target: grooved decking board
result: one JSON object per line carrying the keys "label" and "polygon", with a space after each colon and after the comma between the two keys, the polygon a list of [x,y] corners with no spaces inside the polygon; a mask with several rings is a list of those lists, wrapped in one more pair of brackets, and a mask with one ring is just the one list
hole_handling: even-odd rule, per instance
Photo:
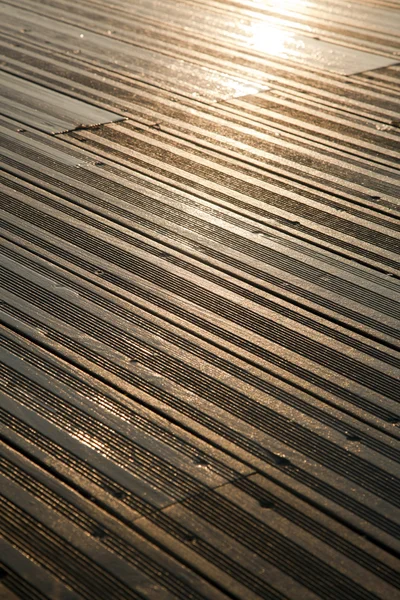
{"label": "grooved decking board", "polygon": [[[47,17],[48,11],[43,14],[32,13],[14,6],[3,6],[4,28],[12,33],[16,30],[24,35],[33,33],[38,43],[45,39],[47,43],[64,52],[78,52],[84,61],[104,66],[108,70],[117,70],[135,79],[148,82],[157,87],[161,87],[191,97],[197,97],[214,101],[234,96],[257,92],[261,87],[248,80],[234,77],[203,65],[196,65],[184,60],[179,56],[174,57],[148,48],[144,45],[132,44],[115,39],[102,30],[101,34],[92,32],[78,25],[71,25]],[[33,9],[38,9],[36,3]],[[158,35],[154,30],[153,35]]]}
{"label": "grooved decking board", "polygon": [[[320,517],[317,513],[310,515],[304,503],[287,494],[278,486],[259,476],[238,481],[237,485],[225,485],[214,493],[210,491],[189,500],[181,506],[174,505],[160,513],[154,513],[139,519],[128,528],[124,528],[112,517],[105,518],[97,507],[15,451],[6,449],[2,452],[1,469],[3,477],[7,478],[11,493],[20,489],[22,497],[13,498],[15,505],[23,503],[23,495],[31,497],[31,508],[21,517],[28,520],[30,512],[34,514],[35,504],[40,503],[44,514],[54,514],[62,522],[68,520],[70,528],[76,531],[79,527],[94,543],[100,541],[114,557],[141,568],[156,580],[155,598],[162,598],[164,585],[178,597],[190,592],[193,598],[224,597],[203,584],[202,590],[196,577],[186,575],[186,589],[169,570],[174,562],[139,537],[144,535],[156,541],[162,539],[164,547],[193,567],[208,564],[212,565],[210,580],[216,584],[222,584],[237,597],[278,598],[315,597],[302,583],[316,590],[323,585],[321,577],[333,577],[336,583],[331,592],[338,588],[359,598],[373,598],[377,595],[395,594],[398,577],[395,560],[352,533],[347,540],[340,539],[341,528],[329,519]],[[302,573],[290,570],[293,564],[299,564],[298,555],[308,562],[310,569]],[[373,574],[368,589],[363,588],[362,578],[368,568]],[[292,523],[294,535],[290,541],[284,534],[287,523]],[[257,575],[258,563],[264,563],[267,576]],[[235,529],[242,530],[241,549],[233,540],[238,537]],[[64,566],[66,579],[71,578],[71,567]],[[352,561],[345,566],[341,562],[346,554]],[[10,566],[16,553],[16,549],[7,559]],[[335,558],[333,563],[329,555],[332,551]],[[40,546],[35,555],[40,559]],[[92,576],[89,562],[88,579]],[[246,548],[251,546],[251,556]]]}
{"label": "grooved decking board", "polygon": [[[172,0],[162,2],[143,0],[134,3],[118,2],[111,9],[101,1],[97,6],[106,10],[95,16],[92,3],[82,2],[79,9],[66,15],[64,1],[51,0],[38,5],[30,0],[25,0],[17,5],[46,16],[79,26],[83,33],[79,35],[84,40],[76,46],[85,54],[87,50],[84,38],[92,39],[91,30],[101,34],[105,32],[112,38],[118,38],[143,48],[149,45],[149,39],[161,32],[158,43],[162,52],[179,57],[179,48],[194,37],[201,44],[213,42],[230,47],[243,48],[253,53],[290,60],[310,68],[347,75],[389,66],[400,62],[396,56],[385,56],[350,47],[345,37],[339,33],[335,43],[320,39],[318,29],[309,30],[305,36],[296,28],[290,28],[290,21],[270,16],[261,20],[262,15],[240,11],[240,17],[229,18],[229,11],[221,12],[217,4],[209,8],[204,2],[182,2],[178,5]],[[394,48],[384,48],[383,51],[396,53],[395,25],[389,26],[389,10],[386,17],[386,39],[393,37]],[[170,40],[161,41],[172,34],[175,39],[175,49]],[[110,50],[115,46],[116,51],[119,46],[111,41]]]}
{"label": "grooved decking board", "polygon": [[[119,225],[111,227],[100,217],[96,218],[78,209],[65,200],[48,195],[39,197],[34,189],[27,188],[23,190],[13,176],[4,178],[4,193],[8,193],[10,199],[7,213],[3,213],[5,219],[10,220],[11,214],[18,218],[26,216],[27,222],[36,225],[40,222],[40,213],[49,214],[48,223],[43,226],[47,231],[66,241],[70,239],[79,239],[73,232],[81,228],[78,220],[83,219],[89,226],[103,230],[105,240],[109,239],[109,253],[91,244],[92,236],[88,235],[87,244],[82,236],[78,244],[111,262],[116,261],[123,269],[127,264],[111,249],[118,238],[140,251],[146,251],[154,255],[154,265],[160,264],[156,257],[165,259],[163,264],[183,269],[192,274],[206,279],[260,304],[265,304],[257,290],[242,291],[239,284],[230,283],[228,278],[196,265],[196,258],[207,252],[218,259],[217,264],[230,263],[233,276],[247,277],[250,283],[264,280],[264,288],[267,293],[267,283],[276,283],[276,292],[281,298],[290,281],[293,291],[299,291],[307,285],[308,293],[302,293],[304,297],[322,305],[324,296],[327,309],[359,322],[360,330],[373,327],[377,336],[397,338],[396,325],[396,314],[398,302],[398,286],[396,281],[364,268],[358,268],[331,255],[316,252],[312,247],[292,243],[284,237],[280,238],[272,231],[265,230],[260,242],[260,231],[249,235],[246,221],[237,222],[236,232],[226,230],[230,225],[222,220],[225,215],[221,210],[221,219],[212,227],[206,225],[207,211],[189,217],[193,227],[198,224],[196,237],[185,235],[183,214],[177,210],[168,209],[157,197],[147,203],[145,195],[139,207],[140,193],[146,193],[146,187],[129,186],[125,188],[137,201],[128,203],[123,207],[111,197],[104,196],[100,204],[95,192],[101,185],[102,179],[89,196],[91,187],[87,187],[87,206],[106,216],[123,222],[129,229],[133,218],[145,237],[140,241]],[[173,240],[181,240],[182,249],[189,257],[169,255],[168,249],[157,249],[157,242],[172,244]],[[252,257],[270,267],[269,272],[255,269],[250,262]],[[53,226],[51,220],[56,214],[60,223],[68,216],[71,227]],[[80,163],[69,173],[84,174],[84,166]],[[145,279],[153,280],[151,274],[144,269],[142,273]],[[284,269],[286,274],[279,279],[279,270]],[[175,227],[167,224],[175,216]],[[235,251],[237,260],[233,262],[231,252]],[[221,251],[215,252],[215,242]],[[287,256],[287,248],[291,248],[291,255]],[[154,242],[145,240],[150,235]],[[335,303],[333,293],[338,297]],[[276,308],[279,312],[278,300]]]}
{"label": "grooved decking board", "polygon": [[0,77],[1,83],[0,112],[3,116],[9,117],[17,121],[34,127],[42,131],[53,134],[65,132],[71,130],[122,120],[121,116],[95,107],[33,83],[21,78],[13,76],[3,72]]}
{"label": "grooved decking board", "polygon": [[398,5],[394,3],[381,3],[378,7],[377,3],[364,1],[352,2],[287,2],[271,1],[263,2],[242,0],[228,3],[223,0],[197,0],[196,5],[211,7],[226,11],[234,18],[238,11],[243,17],[256,22],[260,20],[282,26],[293,34],[302,33],[313,37],[317,40],[328,40],[337,44],[346,46],[347,44],[365,49],[369,48],[373,51],[381,51],[396,56],[396,50],[399,45],[397,23],[397,13]]}
{"label": "grooved decking board", "polygon": [[[2,334],[2,346],[4,350],[4,380],[7,385],[7,376],[13,377],[13,389],[9,391],[10,398],[20,397],[23,405],[22,395],[30,378],[36,382],[26,406],[26,413],[36,405],[36,413],[45,419],[47,410],[54,415],[46,417],[53,430],[59,429],[64,431],[64,439],[76,438],[68,444],[81,459],[96,464],[96,451],[104,455],[103,470],[111,474],[113,458],[116,465],[115,479],[122,478],[129,482],[139,506],[143,503],[143,513],[151,512],[151,507],[159,508],[195,492],[214,486],[222,485],[224,481],[237,478],[250,471],[233,460],[218,461],[218,453],[195,439],[190,443],[188,434],[179,437],[179,429],[168,424],[160,418],[120,396],[102,393],[79,377],[79,373],[65,365],[58,365],[56,361],[38,348],[32,352],[24,341],[4,330]],[[39,409],[39,399],[47,404],[47,408]],[[51,391],[57,386],[57,395]]]}
{"label": "grooved decking board", "polygon": [[[341,254],[378,268],[389,274],[398,271],[397,254],[399,250],[398,232],[399,228],[395,176],[393,180],[392,194],[373,193],[369,184],[348,186],[337,178],[332,186],[321,175],[320,182],[324,181],[320,188],[316,182],[317,174],[304,181],[302,168],[297,165],[286,166],[286,177],[282,177],[273,166],[267,166],[250,150],[249,163],[239,159],[239,153],[234,157],[219,154],[217,150],[177,139],[167,131],[127,123],[124,127],[106,127],[100,132],[83,132],[73,137],[81,147],[89,148],[101,156],[135,168],[145,175],[151,176],[221,207],[230,209],[241,216],[252,218],[254,225],[253,233],[259,233],[258,225],[276,227],[317,245],[331,248]],[[380,190],[384,184],[384,178],[378,177]],[[389,181],[385,191],[390,187]],[[371,172],[365,177],[370,178]]]}
{"label": "grooved decking board", "polygon": [[[221,131],[237,130],[237,135],[249,134],[249,127],[253,129],[253,134],[265,139],[279,148],[286,144],[288,153],[291,146],[296,148],[298,154],[315,152],[332,165],[334,157],[343,164],[342,171],[352,165],[367,170],[371,167],[364,161],[372,160],[372,166],[379,173],[379,165],[397,166],[399,132],[390,124],[396,119],[400,106],[395,94],[390,98],[374,91],[370,82],[365,89],[359,87],[361,80],[353,78],[351,87],[339,81],[326,98],[313,98],[319,84],[327,82],[304,77],[302,86],[297,72],[288,72],[284,78],[275,81],[268,92],[229,103],[225,111],[220,107],[200,107],[187,101],[182,105],[162,93],[155,95],[152,88],[125,78],[107,73],[98,68],[83,66],[76,58],[60,56],[56,59],[48,50],[40,51],[24,42],[17,46],[4,43],[2,50],[7,57],[6,67],[24,77],[32,78],[43,85],[49,85],[55,89],[68,89],[68,93],[79,98],[90,98],[93,103],[119,111],[144,123],[188,128],[202,122],[209,135],[220,125]],[[343,110],[343,97],[351,104]],[[270,83],[264,76],[265,84]],[[199,135],[196,130],[191,135]]]}
{"label": "grooved decking board", "polygon": [[[14,547],[28,552],[38,565],[43,567],[57,578],[61,577],[65,586],[76,593],[59,597],[72,598],[118,598],[123,599],[158,598],[195,598],[199,600],[209,598],[222,599],[226,596],[175,561],[143,537],[132,527],[124,527],[114,518],[105,514],[100,508],[57,480],[50,480],[50,487],[45,487],[50,477],[33,465],[30,469],[23,457],[11,456],[9,449],[2,457],[2,477],[5,493],[1,500],[2,508],[2,522],[5,539]],[[41,582],[37,575],[25,574],[34,586]],[[54,600],[56,590],[50,589],[41,596]],[[28,474],[21,468],[21,462],[28,470]]]}
{"label": "grooved decking board", "polygon": [[[292,476],[315,491],[325,488],[327,500],[339,495],[341,508],[354,511],[354,521],[363,514],[370,522],[368,527],[383,540],[390,539],[396,527],[397,481],[395,473],[396,449],[395,439],[382,437],[379,425],[373,439],[365,438],[366,450],[350,440],[363,440],[356,419],[345,424],[346,416],[338,414],[338,420],[329,422],[338,433],[322,425],[323,411],[316,409],[303,419],[297,411],[301,407],[308,412],[304,392],[282,388],[278,380],[274,386],[265,382],[263,391],[241,381],[246,374],[246,363],[242,368],[243,375],[225,375],[220,350],[214,350],[215,358],[204,356],[200,363],[200,350],[180,349],[173,340],[160,345],[160,336],[141,331],[129,324],[128,314],[122,315],[115,304],[107,310],[83,299],[82,293],[66,293],[65,287],[55,287],[56,278],[42,269],[40,275],[14,254],[14,260],[3,258],[2,283],[4,290],[2,310],[7,323],[41,343],[57,342],[58,352],[65,344],[68,357],[78,365],[85,365],[133,396],[147,394],[148,407],[161,405],[165,414],[183,415],[199,433],[207,427],[213,440],[216,433],[219,446],[227,450],[234,445],[236,455],[246,459],[254,468],[261,469],[268,465]],[[17,379],[12,387],[18,399]],[[30,385],[22,379],[18,386]],[[117,453],[113,460],[121,464]],[[257,352],[254,337],[252,347]],[[336,385],[336,395],[341,393]],[[365,391],[357,398],[364,397]]]}
{"label": "grooved decking board", "polygon": [[[400,5],[393,0],[283,2],[248,0],[81,0],[10,0],[2,5],[1,47],[5,113],[0,119],[0,422],[0,581],[6,594],[29,600],[84,599],[307,600],[397,600],[400,596],[400,444],[399,125],[400,45],[396,26]],[[57,124],[63,104],[121,117],[121,121],[103,124],[73,115]],[[327,64],[326,50],[347,60],[357,56],[378,61],[341,71],[346,63]],[[22,89],[35,91],[15,102]]]}
{"label": "grooved decking board", "polygon": [[[104,128],[96,133],[79,132],[78,143],[88,145],[108,158],[115,158],[127,166],[135,165],[145,176],[157,177],[157,181],[178,185],[182,193],[186,191],[196,195],[196,205],[211,206],[214,214],[230,220],[228,227],[234,224],[247,229],[247,233],[260,243],[264,235],[284,245],[292,242],[283,235],[293,232],[299,241],[299,251],[308,243],[316,246],[313,255],[317,258],[323,245],[338,254],[376,268],[385,273],[398,272],[397,253],[399,249],[397,207],[395,196],[395,177],[392,184],[393,196],[384,195],[392,200],[373,200],[370,187],[357,186],[361,191],[358,195],[352,190],[342,198],[326,193],[319,192],[306,184],[286,181],[281,177],[271,180],[272,169],[262,177],[256,166],[242,168],[234,158],[230,160],[190,146],[185,148],[171,136],[150,128],[137,127],[128,123],[123,129],[116,131]],[[4,164],[10,168],[31,177],[42,186],[55,181],[48,169],[58,169],[67,177],[66,161],[71,164],[69,181],[76,179],[98,189],[104,189],[104,182],[116,179],[112,194],[122,201],[127,180],[132,180],[132,176],[90,156],[80,154],[77,162],[91,163],[74,169],[64,144],[56,143],[49,151],[47,140],[31,132],[17,132],[10,123],[5,122],[3,129]],[[227,209],[235,209],[235,217],[228,215]],[[156,205],[151,204],[145,209],[154,212]],[[146,185],[147,177],[135,176]],[[15,163],[17,147],[21,155]],[[60,156],[57,166],[53,159]],[[203,225],[209,230],[212,225]],[[31,160],[37,164],[36,170]],[[193,199],[185,204],[194,203]]]}
{"label": "grooved decking board", "polygon": [[[0,588],[0,596],[1,600],[18,600],[25,597],[28,600],[32,600],[56,598],[62,600],[79,600],[80,596],[67,586],[55,576],[51,575],[46,569],[35,563],[14,545],[2,537],[0,541],[2,578],[7,583]],[[7,466],[4,460],[4,454],[2,454],[0,460],[0,471],[3,473]],[[0,475],[3,483],[5,481],[4,477]]]}
{"label": "grooved decking board", "polygon": [[[29,30],[19,28],[17,22],[7,35],[1,36],[2,51],[7,59],[3,68],[58,90],[64,91],[66,85],[69,95],[85,99],[90,98],[92,102],[110,108],[125,111],[127,115],[141,113],[149,103],[161,102],[165,105],[165,97],[170,99],[171,93],[158,88],[156,92],[151,84],[133,79],[126,74],[111,71],[105,67],[88,63],[80,59],[80,54],[67,49],[40,44],[29,38]],[[318,104],[321,111],[330,105],[343,112],[345,117],[352,118],[351,115],[361,115],[372,121],[371,126],[390,124],[390,120],[398,118],[399,104],[397,91],[377,88],[375,80],[363,79],[361,75],[351,78],[331,75],[329,76],[306,69],[294,68],[291,63],[285,64],[280,61],[255,60],[251,57],[237,53],[233,56],[220,47],[217,56],[212,56],[213,47],[207,49],[207,59],[221,72],[251,79],[258,88],[266,88],[272,84],[288,94],[290,99],[297,98],[305,99]],[[204,56],[200,55],[199,64],[204,64]],[[379,74],[380,70],[367,73]]]}

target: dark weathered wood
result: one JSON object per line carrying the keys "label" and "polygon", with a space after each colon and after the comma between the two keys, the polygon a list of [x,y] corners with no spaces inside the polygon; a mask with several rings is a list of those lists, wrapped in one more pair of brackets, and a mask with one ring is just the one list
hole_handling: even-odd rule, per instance
{"label": "dark weathered wood", "polygon": [[283,2],[247,0],[81,0],[11,0],[2,5],[0,129],[1,160],[0,193],[1,242],[0,251],[0,410],[2,445],[0,449],[0,594],[30,599],[151,599],[394,600],[400,597],[400,445],[399,124],[398,3],[390,0]]}

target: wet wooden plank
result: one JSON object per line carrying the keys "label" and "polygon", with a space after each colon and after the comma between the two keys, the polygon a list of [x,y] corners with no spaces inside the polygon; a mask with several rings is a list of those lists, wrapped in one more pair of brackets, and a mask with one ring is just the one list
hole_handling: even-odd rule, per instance
{"label": "wet wooden plank", "polygon": [[[366,505],[353,508],[355,518],[367,510],[372,511],[370,525],[380,538],[386,539],[389,530],[385,524],[378,535],[372,514],[384,506],[381,518],[392,515],[391,528],[396,528],[395,487],[395,463],[385,457],[393,443],[388,436],[387,445],[365,437],[365,449],[352,448],[347,441],[348,429],[355,430],[355,439],[363,439],[358,421],[368,421],[380,439],[385,428],[390,436],[396,409],[395,398],[389,399],[390,394],[396,394],[395,369],[370,359],[361,380],[361,363],[356,361],[350,339],[347,357],[344,345],[319,339],[319,355],[311,336],[295,349],[291,343],[293,324],[286,331],[280,315],[280,341],[270,335],[276,330],[266,311],[246,300],[232,304],[235,295],[208,282],[201,285],[199,277],[175,267],[154,248],[156,254],[150,258],[133,247],[134,237],[125,235],[123,244],[100,233],[101,220],[94,229],[87,225],[76,231],[80,261],[86,261],[86,279],[93,273],[94,280],[113,283],[120,296],[125,291],[127,300],[148,309],[180,318],[184,329],[200,325],[202,337],[207,336],[210,346],[201,350],[196,334],[192,342],[176,339],[166,342],[166,330],[148,334],[150,324],[133,325],[137,318],[128,305],[92,292],[89,302],[84,287],[65,297],[64,290],[72,287],[71,277],[61,288],[54,287],[54,277],[42,261],[26,262],[21,252],[4,257],[3,312],[7,323],[34,337],[39,343],[56,341],[59,352],[65,343],[67,348],[73,344],[76,365],[88,362],[89,370],[101,368],[102,377],[132,395],[151,393],[147,401],[149,408],[156,406],[182,423],[189,417],[199,434],[206,425],[211,439],[218,432],[218,444],[227,451],[234,445],[235,454],[259,470],[269,465],[292,474],[302,482],[306,478],[311,489],[316,491],[320,479],[337,490],[325,491],[328,498],[341,493],[341,502],[337,501],[337,511],[360,497],[357,481],[372,493],[362,492]],[[72,234],[78,223],[72,216],[49,229],[50,222],[58,213],[52,208],[51,212],[37,213],[37,222],[47,223],[46,245],[40,250],[40,242],[35,244],[41,254],[45,246],[51,251],[47,256],[54,263],[57,254],[69,252],[69,267],[77,262]],[[38,239],[39,229],[28,215],[19,210],[19,220],[13,221],[23,239],[23,227]],[[310,406],[313,396],[326,401],[326,412]],[[324,358],[331,362],[335,352],[337,360],[329,365],[336,373],[323,368]],[[307,386],[312,395],[307,399],[304,382],[318,382],[314,388]],[[243,363],[233,368],[234,357],[241,355]],[[93,260],[85,248],[94,256],[107,252],[107,256]],[[355,420],[347,422],[344,413],[352,412]],[[85,242],[91,235],[94,243],[91,251]],[[29,316],[33,302],[36,310],[34,321]],[[333,396],[338,413],[333,421]],[[271,373],[279,377],[271,387]],[[127,365],[127,357],[133,357],[135,364]],[[345,385],[336,383],[339,372]],[[221,346],[225,346],[227,354],[221,355]],[[57,318],[50,316],[56,306]],[[29,219],[25,227],[21,219]],[[175,281],[173,290],[168,281]],[[29,306],[23,298],[30,297]],[[363,476],[371,471],[367,481]],[[367,361],[364,347],[363,361]],[[127,253],[127,242],[132,249]]]}
{"label": "wet wooden plank", "polygon": [[97,33],[84,28],[81,23],[73,25],[12,6],[3,6],[4,25],[8,31],[35,39],[37,43],[44,40],[56,49],[69,53],[78,53],[80,60],[105,67],[109,70],[121,72],[135,79],[185,95],[215,101],[235,96],[258,92],[262,87],[247,79],[233,76],[217,71],[205,64],[196,66],[180,57],[150,49],[144,45],[132,44],[115,38],[105,32]]}
{"label": "wet wooden plank", "polygon": [[[88,499],[82,497],[78,490],[72,489],[10,449],[2,452],[3,473],[1,477],[4,494],[1,498],[2,510],[2,521],[8,525],[12,532],[3,546],[6,550],[11,540],[11,550],[6,559],[6,573],[14,571],[14,581],[10,581],[11,589],[21,590],[21,581],[27,580],[23,598],[34,598],[34,589],[29,589],[28,585],[36,587],[42,598],[62,598],[66,600],[87,597],[131,599],[147,598],[152,599],[187,598],[223,600],[226,596],[152,544],[134,528],[124,526]],[[34,565],[25,565],[27,555],[17,556],[21,549],[34,559]]]}
{"label": "wet wooden plank", "polygon": [[[350,597],[359,600],[395,599],[399,594],[400,487],[399,404],[399,151],[398,40],[394,31],[396,2],[283,2],[243,0],[83,1],[72,8],[69,0],[10,1],[4,7],[0,41],[4,79],[9,83],[0,124],[1,157],[0,200],[2,232],[0,259],[1,525],[0,577],[5,591],[30,600],[135,598],[320,600]],[[81,127],[58,121],[60,107],[70,103],[125,117],[123,122]],[[347,74],[326,61],[326,51],[343,53],[341,58],[375,56],[385,66]],[[18,106],[19,85],[32,91]],[[41,97],[54,98],[45,116]]]}
{"label": "wet wooden plank", "polygon": [[[158,28],[164,33],[177,35],[178,42],[177,49],[187,44],[189,32],[201,41],[212,41],[238,48],[243,47],[254,53],[285,60],[292,60],[304,67],[346,75],[389,66],[399,61],[396,56],[388,56],[352,47],[343,42],[340,35],[335,42],[318,37],[322,30],[314,25],[321,22],[321,18],[314,19],[309,12],[306,17],[308,25],[303,28],[305,36],[299,27],[300,15],[296,13],[296,21],[292,22],[285,17],[290,16],[290,12],[280,15],[279,9],[267,14],[245,11],[222,11],[217,2],[207,6],[201,2],[188,3],[184,2],[177,6],[173,0],[164,2],[143,0],[134,3],[120,2],[110,8],[106,5],[101,5],[103,9],[98,16],[94,16],[90,4],[81,3],[79,10],[66,16],[65,5],[63,1],[52,0],[43,4],[41,11],[44,16],[53,16],[82,28],[82,35],[90,36],[90,30],[104,35],[105,30],[112,39],[121,38],[140,47],[148,47],[151,37],[155,35]],[[390,17],[390,10],[387,15],[379,13],[386,26],[382,32],[386,40],[391,34],[395,40],[393,24],[391,31],[387,28]],[[335,20],[336,13],[345,28],[346,19],[340,19],[340,11],[335,11],[330,17],[329,23]],[[22,6],[38,10],[37,5],[28,0],[24,0]],[[84,49],[86,45],[77,40],[77,47]],[[106,25],[111,22],[113,27],[107,30]],[[369,19],[375,19],[373,11]],[[349,19],[354,21],[354,16],[350,15]],[[357,31],[363,27],[361,22]],[[121,12],[125,17],[121,20]],[[366,14],[361,18],[366,20]]]}

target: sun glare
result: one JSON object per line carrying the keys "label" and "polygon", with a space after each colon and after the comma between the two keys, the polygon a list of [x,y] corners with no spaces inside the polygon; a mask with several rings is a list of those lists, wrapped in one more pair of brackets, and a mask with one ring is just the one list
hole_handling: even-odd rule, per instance
{"label": "sun glare", "polygon": [[251,35],[249,39],[249,44],[255,49],[261,52],[274,56],[278,56],[283,58],[287,57],[289,52],[290,52],[291,57],[295,56],[297,50],[299,51],[303,48],[304,44],[301,40],[297,38],[291,33],[282,29],[272,26],[265,22],[253,24]]}

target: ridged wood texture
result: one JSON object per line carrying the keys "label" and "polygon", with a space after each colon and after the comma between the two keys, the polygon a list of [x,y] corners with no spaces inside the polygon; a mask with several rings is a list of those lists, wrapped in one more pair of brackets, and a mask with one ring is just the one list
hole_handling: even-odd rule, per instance
{"label": "ridged wood texture", "polygon": [[399,256],[400,4],[393,0],[282,2],[247,0],[81,0],[11,0],[3,4],[1,33],[3,95],[0,101],[1,174],[0,327],[1,509],[0,578],[3,589],[22,599],[148,599],[395,600],[400,597],[399,362],[400,314]]}

